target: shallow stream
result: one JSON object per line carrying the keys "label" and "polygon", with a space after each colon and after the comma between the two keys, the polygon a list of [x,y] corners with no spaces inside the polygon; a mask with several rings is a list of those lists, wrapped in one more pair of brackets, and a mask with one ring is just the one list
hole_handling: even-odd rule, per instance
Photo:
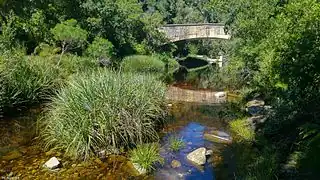
{"label": "shallow stream", "polygon": [[[86,162],[76,162],[64,157],[62,152],[46,152],[39,144],[37,139],[32,139],[33,131],[35,124],[30,123],[34,114],[31,113],[28,117],[23,117],[18,119],[26,119],[26,121],[21,120],[13,121],[14,120],[0,122],[0,133],[1,137],[0,148],[0,179],[10,178],[31,179],[130,179],[213,179],[233,179],[234,165],[233,153],[229,150],[229,145],[224,143],[217,143],[209,141],[204,138],[204,133],[213,130],[228,133],[227,124],[220,116],[224,109],[223,104],[207,105],[194,103],[178,102],[173,102],[170,108],[171,117],[168,124],[161,132],[162,136],[161,145],[161,154],[165,159],[164,165],[158,166],[155,172],[148,176],[136,176],[136,175],[125,154],[119,155],[112,155],[105,159],[94,158]],[[200,147],[204,147],[213,151],[213,155],[207,158],[206,163],[202,168],[193,164],[186,159],[187,154]],[[175,136],[180,137],[184,141],[185,145],[179,152],[172,152],[169,148],[168,137]],[[62,168],[55,171],[49,171],[42,167],[45,162],[53,156],[57,157],[62,163]],[[180,162],[181,166],[177,168],[172,168],[171,164],[172,160],[176,160]]]}

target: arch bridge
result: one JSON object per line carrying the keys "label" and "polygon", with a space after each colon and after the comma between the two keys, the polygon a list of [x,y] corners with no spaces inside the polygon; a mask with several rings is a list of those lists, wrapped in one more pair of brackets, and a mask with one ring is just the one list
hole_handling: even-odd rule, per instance
{"label": "arch bridge", "polygon": [[225,32],[224,28],[225,28],[224,24],[210,23],[203,23],[201,24],[168,24],[159,28],[159,31],[165,33],[170,42],[174,42],[183,40],[192,39],[225,39],[227,40],[231,38],[231,35],[226,33]]}

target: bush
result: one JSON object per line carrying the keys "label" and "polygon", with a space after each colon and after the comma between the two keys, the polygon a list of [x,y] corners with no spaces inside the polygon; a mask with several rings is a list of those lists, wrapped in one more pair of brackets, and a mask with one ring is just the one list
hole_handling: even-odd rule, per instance
{"label": "bush", "polygon": [[165,69],[165,64],[158,58],[154,56],[138,55],[135,55],[131,56],[125,57],[121,64],[121,69],[126,72],[131,72],[150,73],[163,73]]}
{"label": "bush", "polygon": [[130,152],[130,158],[133,163],[136,163],[140,165],[140,166],[148,171],[154,170],[154,165],[157,163],[161,163],[161,165],[164,161],[164,159],[160,156],[159,151],[159,146],[156,144],[143,144],[145,145],[140,145],[135,149]]}
{"label": "bush", "polygon": [[52,98],[52,102],[45,117],[41,122],[42,137],[46,143],[46,147],[51,147],[65,150],[66,154],[76,158],[87,158],[93,155],[97,151],[121,148],[128,148],[136,144],[158,140],[157,126],[162,123],[163,116],[165,113],[165,93],[166,89],[165,85],[149,75],[140,75],[132,73],[114,73],[106,71],[97,71],[93,73],[80,74],[72,78],[66,87],[61,90],[57,96]]}

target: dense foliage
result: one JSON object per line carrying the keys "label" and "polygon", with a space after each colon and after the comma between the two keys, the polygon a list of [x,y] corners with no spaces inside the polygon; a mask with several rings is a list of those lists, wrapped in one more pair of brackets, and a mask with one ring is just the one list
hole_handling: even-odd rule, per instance
{"label": "dense foliage", "polygon": [[263,98],[274,107],[275,111],[267,120],[261,132],[256,135],[258,137],[265,137],[274,155],[278,157],[277,164],[286,164],[273,172],[275,176],[297,176],[292,172],[298,172],[298,178],[313,179],[319,175],[316,167],[319,167],[319,161],[314,157],[314,152],[319,150],[319,130],[320,125],[319,110],[319,95],[320,90],[319,77],[319,43],[320,3],[315,0],[272,1],[252,0],[250,1],[241,1],[226,3],[229,7],[231,13],[229,24],[234,38],[237,44],[233,51],[231,61],[236,62],[241,66],[237,68],[243,72],[241,75],[246,83],[242,83],[253,90],[250,96]]}

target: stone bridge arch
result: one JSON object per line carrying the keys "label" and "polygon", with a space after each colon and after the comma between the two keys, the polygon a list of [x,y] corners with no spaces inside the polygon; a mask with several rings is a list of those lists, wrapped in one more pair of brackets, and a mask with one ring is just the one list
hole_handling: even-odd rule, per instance
{"label": "stone bridge arch", "polygon": [[159,31],[165,33],[170,42],[174,42],[183,40],[192,39],[228,39],[232,38],[230,34],[225,33],[224,28],[225,27],[223,24],[209,23],[205,23],[201,24],[170,24],[163,26],[159,28]]}

